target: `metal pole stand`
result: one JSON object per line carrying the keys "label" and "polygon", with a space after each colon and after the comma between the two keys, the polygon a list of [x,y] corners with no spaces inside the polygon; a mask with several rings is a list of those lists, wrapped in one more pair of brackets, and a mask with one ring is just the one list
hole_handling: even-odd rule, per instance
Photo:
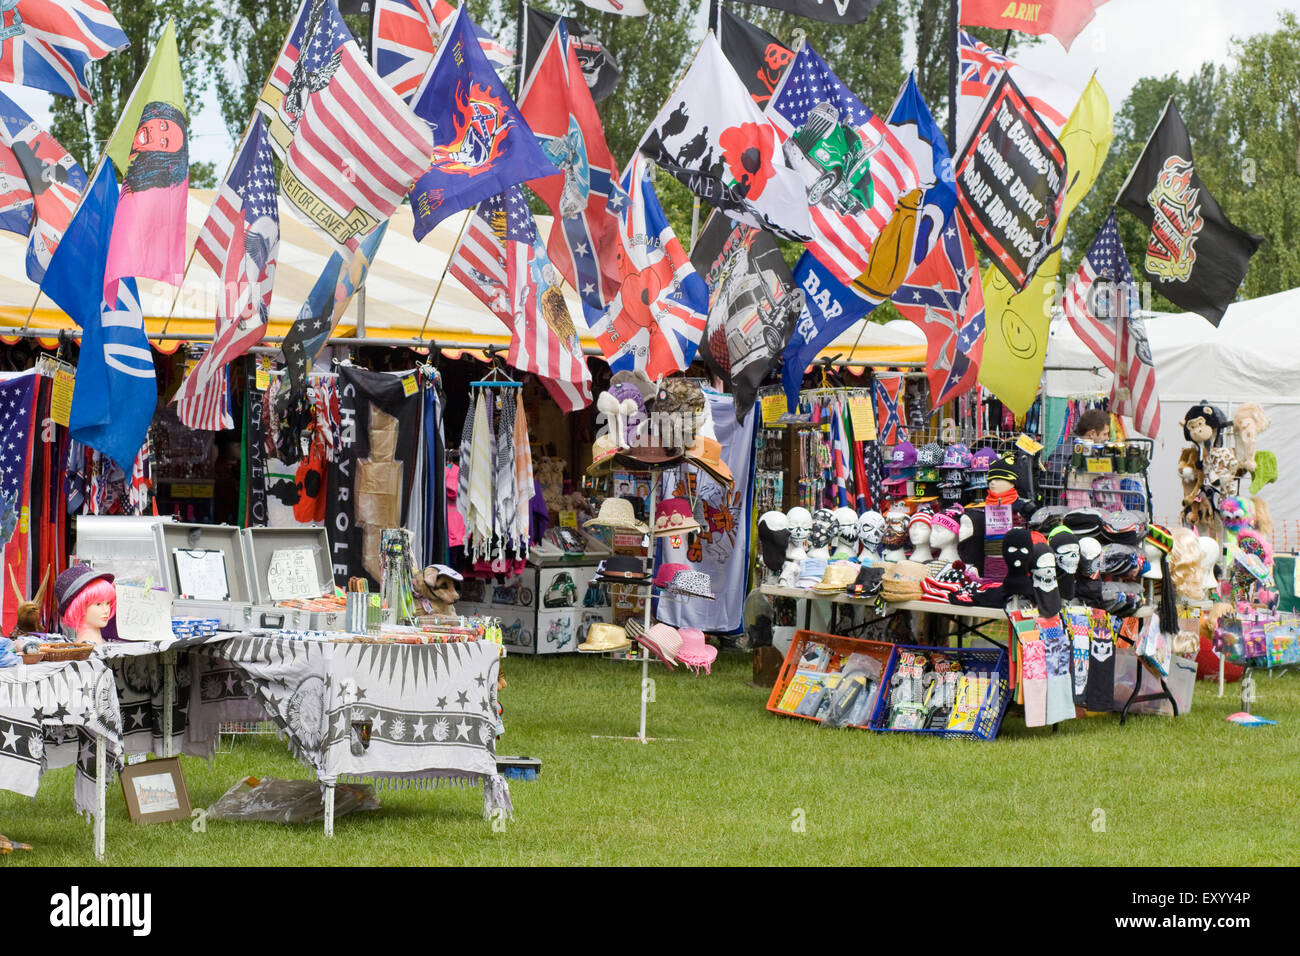
{"label": "metal pole stand", "polygon": [[325,786],[324,801],[324,821],[325,837],[332,838],[334,834],[335,796],[335,787],[332,783]]}
{"label": "metal pole stand", "polygon": [[106,852],[106,835],[105,824],[107,775],[105,738],[101,735],[96,735],[95,777],[96,781],[96,810],[94,818],[93,831],[94,854],[97,861],[104,861]]}

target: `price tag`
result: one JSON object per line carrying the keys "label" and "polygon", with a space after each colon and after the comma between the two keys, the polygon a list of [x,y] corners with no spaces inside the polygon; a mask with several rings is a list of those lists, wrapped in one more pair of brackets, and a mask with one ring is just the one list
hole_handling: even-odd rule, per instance
{"label": "price tag", "polygon": [[1022,433],[1018,438],[1016,442],[1016,447],[1031,455],[1037,454],[1044,446],[1027,435]]}
{"label": "price tag", "polygon": [[760,405],[763,427],[782,427],[776,424],[787,408],[787,400],[783,394],[769,394],[762,397]]}
{"label": "price tag", "polygon": [[258,362],[255,374],[255,385],[258,390],[264,391],[269,389],[270,381],[270,370],[269,359],[262,359]]}
{"label": "price tag", "polygon": [[1087,459],[1087,472],[1092,473],[1109,473],[1113,471],[1113,463],[1111,457],[1091,457]]}
{"label": "price tag", "polygon": [[70,413],[75,381],[75,372],[61,366],[54,374],[51,398],[51,416],[57,425],[67,427],[70,423]]}
{"label": "price tag", "polygon": [[267,573],[267,586],[269,595],[272,601],[318,598],[324,591],[318,579],[318,571],[313,548],[286,548],[273,551]]}
{"label": "price tag", "polygon": [[876,440],[877,436],[873,410],[870,401],[864,396],[856,396],[849,399],[850,420],[855,442]]}
{"label": "price tag", "polygon": [[985,505],[986,536],[995,538],[1004,536],[1012,527],[1012,506],[1007,504],[1000,505]]}
{"label": "price tag", "polygon": [[166,590],[128,585],[118,585],[116,589],[117,599],[116,621],[119,638],[125,641],[143,641],[164,640],[172,637],[171,623],[172,605],[171,598]]}
{"label": "price tag", "polygon": [[418,389],[417,375],[412,374],[402,378],[402,383],[404,395],[409,397],[415,395]]}
{"label": "price tag", "polygon": [[573,510],[565,510],[559,512],[559,523],[561,527],[573,528],[577,529],[577,512]]}

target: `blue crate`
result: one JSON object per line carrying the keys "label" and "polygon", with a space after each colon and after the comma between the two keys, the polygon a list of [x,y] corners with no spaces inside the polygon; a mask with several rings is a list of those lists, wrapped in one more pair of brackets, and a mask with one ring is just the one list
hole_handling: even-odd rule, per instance
{"label": "blue crate", "polygon": [[[884,733],[908,733],[950,738],[989,741],[996,737],[1010,700],[1009,680],[1010,666],[1007,652],[999,648],[957,648],[908,645],[895,645],[882,675],[881,690],[869,725],[872,730]],[[889,706],[889,688],[898,665],[900,653],[908,651],[930,654],[938,652],[957,661],[964,671],[986,672],[996,675],[990,694],[982,706],[973,731],[941,729],[919,729],[891,728],[886,725]]]}

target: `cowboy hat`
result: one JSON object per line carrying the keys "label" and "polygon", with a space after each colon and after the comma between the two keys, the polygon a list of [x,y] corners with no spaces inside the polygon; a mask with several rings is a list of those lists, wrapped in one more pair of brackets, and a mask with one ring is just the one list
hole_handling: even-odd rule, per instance
{"label": "cowboy hat", "polygon": [[694,442],[685,454],[686,462],[699,467],[721,484],[731,486],[734,482],[731,470],[727,464],[722,461],[720,443],[713,439],[698,435]]}

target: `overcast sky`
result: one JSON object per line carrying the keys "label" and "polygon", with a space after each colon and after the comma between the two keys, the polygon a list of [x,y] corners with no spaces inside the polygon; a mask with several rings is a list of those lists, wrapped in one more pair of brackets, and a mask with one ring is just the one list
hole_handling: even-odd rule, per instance
{"label": "overcast sky", "polygon": [[[1025,66],[1054,75],[1082,89],[1094,68],[1116,111],[1138,78],[1177,72],[1187,76],[1205,61],[1228,62],[1230,37],[1272,31],[1282,10],[1300,10],[1300,0],[1110,0],[1097,10],[1094,20],[1077,38],[1068,54],[1051,36],[1016,57]],[[214,94],[207,94],[193,118],[192,160],[215,162],[219,176],[229,163],[235,145],[221,121]],[[49,122],[49,95],[39,91],[5,84],[4,90],[44,126]],[[872,104],[878,109],[888,109],[888,103]]]}

